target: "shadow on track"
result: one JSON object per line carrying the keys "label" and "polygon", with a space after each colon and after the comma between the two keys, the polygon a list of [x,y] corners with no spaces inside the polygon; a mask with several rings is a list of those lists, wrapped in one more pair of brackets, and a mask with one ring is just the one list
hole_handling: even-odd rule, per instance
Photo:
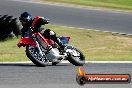
{"label": "shadow on track", "polygon": [[[35,65],[36,64],[30,63],[0,63],[0,67],[3,66],[8,66],[21,67],[39,67]],[[51,67],[55,67],[68,66],[72,66],[69,64],[63,64],[61,63],[55,66],[50,65],[52,64],[47,65],[46,67],[50,66]]]}

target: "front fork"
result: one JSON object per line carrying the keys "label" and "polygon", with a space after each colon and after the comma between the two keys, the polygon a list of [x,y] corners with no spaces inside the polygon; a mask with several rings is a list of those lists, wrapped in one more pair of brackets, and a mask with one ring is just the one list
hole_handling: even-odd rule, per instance
{"label": "front fork", "polygon": [[37,51],[38,49],[38,53],[42,56],[43,56],[43,54],[39,44],[37,40],[34,35],[35,34],[32,35],[34,42],[35,40]]}

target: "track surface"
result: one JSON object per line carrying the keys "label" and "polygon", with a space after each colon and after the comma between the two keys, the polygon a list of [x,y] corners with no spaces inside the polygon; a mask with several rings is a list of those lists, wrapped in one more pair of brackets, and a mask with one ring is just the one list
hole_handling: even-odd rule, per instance
{"label": "track surface", "polygon": [[[52,66],[50,65],[46,67],[36,67],[35,65],[26,63],[20,64],[21,63],[17,64],[14,63],[10,64],[0,64],[0,88],[37,88],[80,88],[78,87],[83,88],[130,88],[132,87],[132,83],[128,84],[87,84],[83,86],[78,85],[76,82],[76,73],[77,67],[74,66],[70,64],[59,64],[56,66]],[[88,73],[97,73],[102,74],[106,73],[111,74],[109,73],[120,74],[128,74],[132,75],[132,64],[122,63],[123,64],[113,63],[115,64],[109,63],[95,63],[89,63],[85,65],[84,68],[87,72]]]}
{"label": "track surface", "polygon": [[[132,13],[130,12],[120,12],[112,11],[100,10],[88,8],[87,9],[79,8],[68,7],[62,6],[51,5],[45,4],[41,4],[33,3],[29,2],[32,0],[15,0],[17,1],[9,0],[0,0],[0,14],[8,14],[13,15],[18,17],[21,12],[27,11],[33,14],[33,16],[39,15],[44,16],[50,19],[52,24],[54,24],[68,26],[76,27],[85,28],[95,29],[105,31],[110,31],[115,32],[126,33],[131,34],[132,32]],[[27,1],[28,2],[23,2],[23,1]]]}

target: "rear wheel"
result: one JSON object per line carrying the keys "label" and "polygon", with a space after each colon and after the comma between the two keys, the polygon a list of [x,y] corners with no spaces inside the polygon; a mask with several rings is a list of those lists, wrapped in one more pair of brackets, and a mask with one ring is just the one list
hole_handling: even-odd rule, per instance
{"label": "rear wheel", "polygon": [[81,51],[75,47],[73,46],[67,46],[67,48],[66,52],[70,54],[69,55],[67,59],[69,62],[76,66],[83,66],[85,63],[85,57]]}
{"label": "rear wheel", "polygon": [[43,55],[43,56],[38,53],[38,49],[30,45],[28,46],[26,46],[26,54],[27,56],[32,62],[38,66],[43,66],[43,67],[47,65],[48,65],[48,62],[50,61],[48,61],[46,56],[43,50],[43,48],[41,48]]}

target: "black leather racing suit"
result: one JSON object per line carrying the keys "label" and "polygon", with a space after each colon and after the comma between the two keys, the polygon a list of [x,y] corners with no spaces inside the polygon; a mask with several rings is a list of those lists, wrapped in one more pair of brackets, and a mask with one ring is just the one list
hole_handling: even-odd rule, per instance
{"label": "black leather racing suit", "polygon": [[[26,33],[29,33],[27,32],[30,27],[32,27],[36,30],[40,30],[41,26],[45,24],[48,24],[49,23],[48,20],[45,19],[45,18],[38,16],[40,17],[33,18],[35,19],[31,21],[24,26],[23,27],[21,31],[23,37]],[[50,39],[51,39],[59,45],[62,50],[64,50],[65,46],[64,45],[56,35],[56,33],[50,29],[45,29],[43,33],[41,34],[43,34],[45,38]],[[37,20],[36,21],[36,19],[37,19]]]}

